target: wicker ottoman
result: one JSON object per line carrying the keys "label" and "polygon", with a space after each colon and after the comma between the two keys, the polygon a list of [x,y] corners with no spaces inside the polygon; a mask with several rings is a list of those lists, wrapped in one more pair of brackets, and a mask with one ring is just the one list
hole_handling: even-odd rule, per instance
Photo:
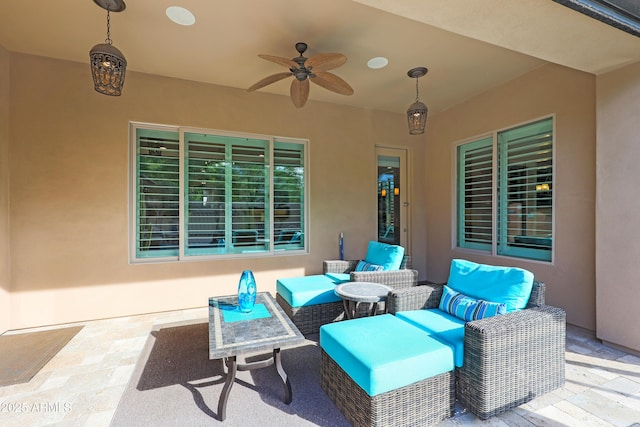
{"label": "wicker ottoman", "polygon": [[279,279],[276,284],[276,299],[278,303],[300,331],[305,335],[316,333],[322,325],[344,319],[344,308],[342,299],[335,294],[334,289],[341,281],[335,277],[328,275],[314,275],[302,277]]}
{"label": "wicker ottoman", "polygon": [[430,336],[416,327],[388,314],[324,325],[320,328],[321,366],[321,386],[353,426],[402,426],[415,425],[426,426],[435,424],[453,415],[455,396],[453,350],[447,345]]}

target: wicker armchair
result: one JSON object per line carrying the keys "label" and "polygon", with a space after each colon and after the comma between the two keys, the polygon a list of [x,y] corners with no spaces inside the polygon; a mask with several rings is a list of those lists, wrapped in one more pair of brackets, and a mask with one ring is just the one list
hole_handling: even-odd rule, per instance
{"label": "wicker armchair", "polygon": [[371,282],[383,284],[389,286],[394,289],[401,289],[416,286],[418,282],[418,272],[411,269],[411,257],[405,254],[399,270],[375,271],[354,271],[359,260],[327,260],[323,262],[323,274],[330,273],[339,273],[350,274],[350,281],[367,282]]}
{"label": "wicker armchair", "polygon": [[[527,307],[522,310],[466,323],[464,335],[464,362],[462,368],[456,368],[456,399],[464,406],[481,419],[486,419],[520,405],[562,386],[565,380],[565,345],[566,315],[563,309],[545,305],[545,284],[535,281]],[[438,308],[444,284],[419,286],[391,291],[387,299],[387,308],[390,313],[427,308]]]}

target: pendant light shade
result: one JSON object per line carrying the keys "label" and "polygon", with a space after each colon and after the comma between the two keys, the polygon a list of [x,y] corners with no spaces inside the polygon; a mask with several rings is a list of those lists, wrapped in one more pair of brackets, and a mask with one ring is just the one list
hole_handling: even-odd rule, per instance
{"label": "pendant light shade", "polygon": [[120,96],[124,85],[127,62],[124,56],[120,50],[113,46],[110,37],[110,11],[118,12],[124,10],[126,7],[123,0],[94,0],[95,3],[107,10],[107,38],[104,43],[96,44],[90,51],[90,64],[95,90],[100,93],[112,96]]}
{"label": "pendant light shade", "polygon": [[127,61],[122,53],[115,47],[111,44],[103,43],[93,47],[90,52],[91,69],[94,83],[95,90],[106,95],[117,96],[121,95],[125,77]]}
{"label": "pendant light shade", "polygon": [[416,79],[416,99],[414,103],[410,105],[407,111],[407,117],[409,132],[412,135],[423,134],[425,129],[428,110],[427,106],[422,102],[419,99],[418,79],[423,76],[428,72],[428,69],[424,67],[417,67],[408,71],[408,76]]}
{"label": "pendant light shade", "polygon": [[423,134],[426,126],[426,122],[427,118],[428,110],[427,106],[425,104],[418,100],[409,107],[407,111],[407,116],[409,129],[409,133],[413,135],[418,134]]}

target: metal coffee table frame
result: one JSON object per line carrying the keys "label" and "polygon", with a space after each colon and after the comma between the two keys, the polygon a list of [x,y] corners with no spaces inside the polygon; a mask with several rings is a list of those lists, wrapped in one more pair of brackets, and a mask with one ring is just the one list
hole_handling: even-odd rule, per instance
{"label": "metal coffee table frame", "polygon": [[[304,342],[305,338],[286,315],[269,292],[261,292],[257,294],[256,304],[264,304],[271,316],[263,318],[251,318],[247,314],[247,320],[240,320],[232,322],[225,322],[224,311],[237,306],[237,296],[209,297],[209,359],[222,359],[226,367],[226,375],[225,384],[219,398],[217,415],[219,420],[223,421],[226,417],[226,407],[230,392],[235,380],[236,372],[264,368],[275,364],[275,368],[284,385],[284,403],[289,404],[292,400],[292,393],[290,381],[281,363],[281,348],[296,345]],[[237,364],[237,356],[262,352],[272,351],[272,355],[269,359],[242,364]]]}

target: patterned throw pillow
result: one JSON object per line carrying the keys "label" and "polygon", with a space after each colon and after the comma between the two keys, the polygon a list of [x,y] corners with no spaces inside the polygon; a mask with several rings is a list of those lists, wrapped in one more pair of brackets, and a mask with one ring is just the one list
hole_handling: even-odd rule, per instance
{"label": "patterned throw pillow", "polygon": [[355,271],[361,272],[364,271],[382,271],[384,267],[380,265],[373,264],[360,260],[356,266]]}
{"label": "patterned throw pillow", "polygon": [[502,303],[491,302],[482,300],[477,300],[461,293],[455,291],[445,285],[443,290],[443,294],[439,306],[440,310],[453,315],[462,320],[469,321],[476,320],[506,313],[506,305]]}

